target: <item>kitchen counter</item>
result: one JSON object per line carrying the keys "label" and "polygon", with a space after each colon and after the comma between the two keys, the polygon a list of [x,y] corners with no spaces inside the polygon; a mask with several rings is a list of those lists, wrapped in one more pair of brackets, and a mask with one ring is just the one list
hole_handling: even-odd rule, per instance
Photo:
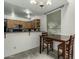
{"label": "kitchen counter", "polygon": [[5,56],[4,54],[5,57],[13,55],[21,52],[26,51],[33,48],[38,47],[39,47],[40,35],[43,33],[41,32],[29,32],[31,33],[27,32],[7,32],[6,34],[6,38],[4,40],[5,44],[4,45],[5,50],[4,48],[4,52]]}

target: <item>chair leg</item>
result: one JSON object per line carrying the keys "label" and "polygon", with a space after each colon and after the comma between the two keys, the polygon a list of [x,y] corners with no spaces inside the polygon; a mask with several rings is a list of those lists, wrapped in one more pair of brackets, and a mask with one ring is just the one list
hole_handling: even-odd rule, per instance
{"label": "chair leg", "polygon": [[53,43],[50,43],[50,48],[53,52]]}
{"label": "chair leg", "polygon": [[70,51],[68,51],[68,59],[70,59]]}
{"label": "chair leg", "polygon": [[52,46],[50,42],[50,51]]}
{"label": "chair leg", "polygon": [[59,59],[59,46],[58,48],[58,59]]}
{"label": "chair leg", "polygon": [[41,53],[41,36],[40,38],[40,55]]}
{"label": "chair leg", "polygon": [[72,51],[71,58],[73,59],[73,54],[74,48],[72,46]]}
{"label": "chair leg", "polygon": [[52,52],[53,50],[53,41],[52,43]]}
{"label": "chair leg", "polygon": [[49,49],[48,48],[49,48],[47,43],[47,53],[48,55],[49,53]]}
{"label": "chair leg", "polygon": [[44,50],[44,38],[42,44],[43,42],[43,45],[42,48],[43,46],[42,51],[44,51]]}

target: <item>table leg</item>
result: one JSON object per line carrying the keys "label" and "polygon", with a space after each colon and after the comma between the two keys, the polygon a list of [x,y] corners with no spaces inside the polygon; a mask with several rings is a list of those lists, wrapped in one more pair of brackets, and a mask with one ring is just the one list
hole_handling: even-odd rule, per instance
{"label": "table leg", "polygon": [[71,52],[71,58],[73,59],[73,58],[74,46],[72,46],[72,52],[71,50],[72,54]]}
{"label": "table leg", "polygon": [[42,47],[42,51],[44,51],[44,39],[42,39],[42,45],[43,43]]}
{"label": "table leg", "polygon": [[40,35],[40,54],[41,52],[41,39],[42,39]]}
{"label": "table leg", "polygon": [[65,48],[65,43],[64,41],[63,48],[64,46],[63,51],[64,51],[63,55],[63,59],[66,59],[65,52],[66,46]]}
{"label": "table leg", "polygon": [[53,52],[53,43],[50,43],[50,48]]}
{"label": "table leg", "polygon": [[53,50],[53,40],[52,42],[52,52]]}
{"label": "table leg", "polygon": [[47,54],[49,54],[49,48],[47,43]]}

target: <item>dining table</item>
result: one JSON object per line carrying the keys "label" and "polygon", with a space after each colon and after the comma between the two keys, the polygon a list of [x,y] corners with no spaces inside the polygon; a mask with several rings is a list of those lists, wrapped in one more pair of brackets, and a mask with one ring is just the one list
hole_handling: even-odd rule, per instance
{"label": "dining table", "polygon": [[[52,40],[53,41],[59,42],[63,43],[63,47],[64,51],[63,49],[64,54],[63,52],[64,56],[63,54],[63,59],[66,59],[66,55],[65,57],[66,51],[65,53],[66,45],[66,41],[70,40],[69,39],[69,36],[63,35],[59,35],[53,34],[51,35],[43,36],[42,34],[40,37],[40,54],[42,51],[42,46],[43,38],[48,38]],[[52,45],[52,47],[53,47],[53,46]]]}

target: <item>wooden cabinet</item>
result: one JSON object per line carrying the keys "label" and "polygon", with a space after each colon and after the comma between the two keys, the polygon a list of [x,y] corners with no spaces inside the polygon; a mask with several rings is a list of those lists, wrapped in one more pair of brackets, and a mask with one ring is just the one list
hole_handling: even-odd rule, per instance
{"label": "wooden cabinet", "polygon": [[31,22],[25,22],[25,28],[30,29],[32,28],[32,26]]}
{"label": "wooden cabinet", "polygon": [[40,19],[36,19],[32,21],[32,27],[35,28],[40,28]]}
{"label": "wooden cabinet", "polygon": [[12,20],[8,20],[7,23],[7,27],[10,28],[14,28],[18,25],[22,25],[22,28],[25,28],[25,22],[24,21]]}
{"label": "wooden cabinet", "polygon": [[14,29],[18,27],[19,26],[23,29],[39,29],[40,31],[40,19],[35,19],[32,21],[26,21],[14,20],[8,19],[7,24],[7,28],[10,29]]}
{"label": "wooden cabinet", "polygon": [[40,28],[40,19],[33,20],[35,21],[35,28]]}
{"label": "wooden cabinet", "polygon": [[13,20],[7,20],[7,27],[10,28],[14,28],[15,27],[14,24]]}

